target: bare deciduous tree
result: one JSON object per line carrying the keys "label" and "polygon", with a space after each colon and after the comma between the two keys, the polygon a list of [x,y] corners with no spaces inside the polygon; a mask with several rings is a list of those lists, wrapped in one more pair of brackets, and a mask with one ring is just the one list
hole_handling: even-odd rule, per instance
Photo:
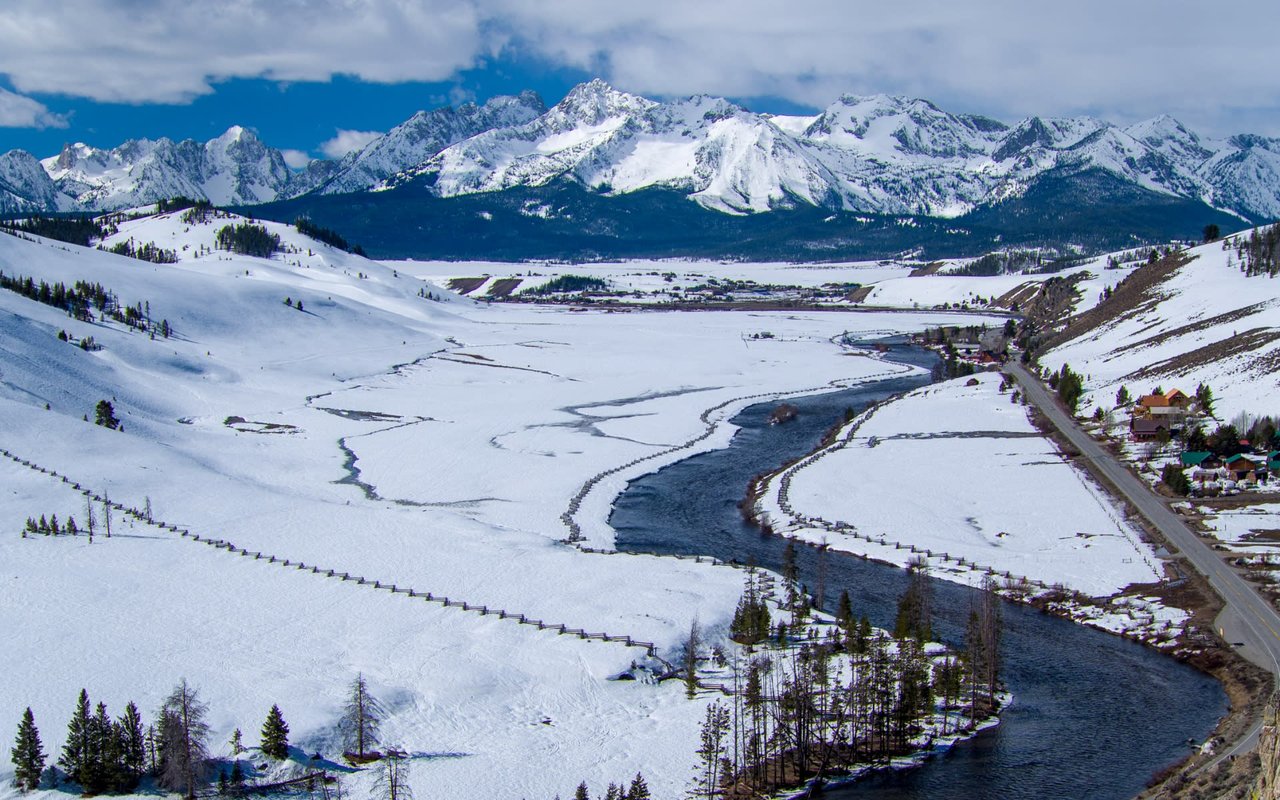
{"label": "bare deciduous tree", "polygon": [[380,800],[413,800],[412,788],[409,784],[409,765],[408,754],[390,746],[380,767],[375,785],[375,799]]}
{"label": "bare deciduous tree", "polygon": [[363,758],[369,750],[379,743],[378,733],[383,711],[378,701],[369,694],[367,684],[361,672],[353,682],[343,715],[339,723],[339,729],[346,751]]}
{"label": "bare deciduous tree", "polygon": [[161,726],[160,771],[159,782],[162,787],[175,791],[184,791],[187,798],[194,798],[197,785],[204,777],[208,760],[207,745],[209,727],[205,721],[208,706],[200,700],[197,692],[184,678],[165,701],[159,714]]}

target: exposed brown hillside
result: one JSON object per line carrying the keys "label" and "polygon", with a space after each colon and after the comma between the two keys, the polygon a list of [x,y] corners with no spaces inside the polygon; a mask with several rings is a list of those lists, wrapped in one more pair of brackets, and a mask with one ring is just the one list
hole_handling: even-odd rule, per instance
{"label": "exposed brown hillside", "polygon": [[1193,260],[1184,253],[1176,252],[1167,255],[1134,271],[1115,287],[1110,297],[1093,308],[1068,319],[1066,326],[1049,335],[1042,344],[1045,349],[1051,349],[1091,331],[1150,311],[1170,295],[1161,290],[1165,282],[1182,267]]}

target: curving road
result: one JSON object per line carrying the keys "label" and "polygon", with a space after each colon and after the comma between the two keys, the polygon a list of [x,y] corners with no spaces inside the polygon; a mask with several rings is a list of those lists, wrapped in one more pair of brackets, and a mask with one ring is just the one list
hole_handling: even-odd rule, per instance
{"label": "curving road", "polygon": [[[1040,380],[1020,364],[1009,362],[1005,369],[1020,385],[1027,401],[1035,405],[1096,470],[1135,508],[1204,576],[1226,604],[1216,621],[1223,636],[1242,656],[1280,678],[1280,613],[1254,590],[1248,582],[1174,513],[1163,498],[1156,494],[1095,440],[1081,429]],[[1222,752],[1205,769],[1227,757],[1253,749],[1262,724],[1259,720],[1244,737]]]}

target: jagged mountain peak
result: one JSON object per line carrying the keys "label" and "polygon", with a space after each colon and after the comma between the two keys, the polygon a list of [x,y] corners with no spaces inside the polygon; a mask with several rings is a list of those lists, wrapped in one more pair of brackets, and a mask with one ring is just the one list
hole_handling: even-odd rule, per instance
{"label": "jagged mountain peak", "polygon": [[1255,220],[1280,214],[1280,140],[1245,135],[1221,139],[1202,137],[1166,114],[1122,128],[1094,118],[1029,116],[1012,126],[984,116],[953,113],[924,98],[888,94],[845,94],[812,117],[761,115],[722,97],[699,95],[659,102],[620,90],[598,78],[577,85],[550,109],[534,91],[419,112],[358,150],[336,161],[316,160],[297,173],[249,127],[237,124],[208,142],[136,138],[107,151],[79,142],[40,162],[54,189],[30,172],[30,160],[14,154],[5,163],[5,203],[11,206],[110,210],[179,194],[242,205],[315,192],[326,194],[370,191],[423,178],[423,187],[440,197],[541,185],[561,177],[612,195],[657,186],[679,190],[700,204],[730,212],[758,212],[797,202],[867,212],[956,216],[1024,193],[1044,176],[1101,170],[1152,191],[1203,201]]}
{"label": "jagged mountain peak", "polygon": [[658,105],[655,101],[618,90],[603,80],[596,77],[590,81],[577,85],[557,104],[546,113],[557,123],[578,122],[589,125],[599,125],[609,120],[646,111]]}

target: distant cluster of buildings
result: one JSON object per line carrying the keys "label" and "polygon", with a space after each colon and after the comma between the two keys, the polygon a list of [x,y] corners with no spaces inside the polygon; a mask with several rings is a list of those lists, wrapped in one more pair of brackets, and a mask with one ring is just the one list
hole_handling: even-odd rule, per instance
{"label": "distant cluster of buildings", "polygon": [[1188,472],[1193,488],[1205,493],[1211,493],[1258,485],[1269,481],[1272,475],[1280,474],[1280,449],[1264,453],[1244,453],[1220,457],[1209,451],[1185,451],[1180,456],[1180,463]]}
{"label": "distant cluster of buildings", "polygon": [[[1280,450],[1255,450],[1248,440],[1242,438],[1238,444],[1241,452],[1223,457],[1209,450],[1187,450],[1180,454],[1180,465],[1185,468],[1195,494],[1212,494],[1228,492],[1269,482],[1272,476],[1280,475]],[[1166,441],[1174,434],[1182,432],[1189,422],[1197,422],[1201,416],[1194,398],[1177,389],[1164,393],[1155,393],[1138,398],[1131,411],[1130,426],[1131,439],[1136,442]]]}
{"label": "distant cluster of buildings", "polygon": [[1187,420],[1193,413],[1194,399],[1176,388],[1163,394],[1155,393],[1140,397],[1132,409],[1130,423],[1130,433],[1133,440],[1138,442],[1163,440],[1183,430]]}

